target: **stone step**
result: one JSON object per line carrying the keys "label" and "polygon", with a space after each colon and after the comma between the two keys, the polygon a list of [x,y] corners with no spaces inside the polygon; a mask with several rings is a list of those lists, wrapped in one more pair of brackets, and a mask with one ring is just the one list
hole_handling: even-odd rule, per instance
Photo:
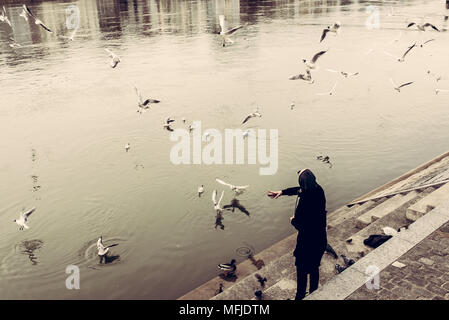
{"label": "stone step", "polygon": [[[393,210],[392,210],[387,214],[379,215],[379,212],[375,212],[376,217],[372,223],[356,233],[345,239],[345,244],[348,252],[352,253],[356,252],[360,255],[361,252],[363,256],[373,249],[373,248],[367,246],[362,242],[371,235],[376,234],[383,234],[383,228],[388,226],[396,230],[401,227],[410,225],[405,216],[407,208],[413,203],[418,201],[426,195],[415,191],[413,191],[400,198],[406,202],[401,201],[402,205]],[[347,242],[350,238],[352,242]]]}
{"label": "stone step", "polygon": [[372,207],[375,203],[375,202],[370,200],[360,205],[357,204],[348,209],[351,209],[340,213],[337,217],[335,215],[333,219],[329,219],[327,222],[328,227],[331,228],[335,227],[345,222],[351,218],[354,217],[358,217]]}
{"label": "stone step", "polygon": [[444,203],[444,201],[448,198],[449,192],[449,183],[447,183],[436,190],[409,208],[407,209],[406,216],[410,221],[415,221],[440,204]]}
{"label": "stone step", "polygon": [[327,214],[327,220],[328,222],[331,221],[341,215],[348,211],[350,211],[352,208],[345,205]]}
{"label": "stone step", "polygon": [[275,284],[270,287],[270,288],[263,290],[263,294],[262,299],[265,300],[288,300],[286,299],[294,300],[296,295],[297,287],[297,280],[296,267],[294,269]]}
{"label": "stone step", "polygon": [[[255,297],[253,293],[257,290],[265,290],[276,284],[281,279],[288,275],[293,270],[295,270],[293,253],[288,253],[271,262],[259,270],[253,272],[237,283],[229,287],[221,293],[213,297],[211,300],[249,300]],[[255,275],[256,273],[263,277],[268,278],[263,288],[261,286]]]}
{"label": "stone step", "polygon": [[392,197],[360,216],[356,220],[356,227],[360,229],[364,228],[374,221],[386,215],[387,215],[396,210],[411,200],[416,196],[416,192],[414,191],[409,193],[404,196],[400,194],[398,194]]}

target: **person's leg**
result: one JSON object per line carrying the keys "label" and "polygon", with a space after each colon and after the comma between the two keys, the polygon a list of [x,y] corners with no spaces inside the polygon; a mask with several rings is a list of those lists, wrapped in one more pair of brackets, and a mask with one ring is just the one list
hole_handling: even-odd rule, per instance
{"label": "person's leg", "polygon": [[310,284],[309,293],[311,293],[317,289],[319,284],[319,267],[317,267],[311,271],[310,276]]}
{"label": "person's leg", "polygon": [[306,289],[307,283],[307,273],[301,272],[300,268],[298,266],[296,267],[297,273],[297,291],[296,295],[295,300],[302,300],[305,296]]}

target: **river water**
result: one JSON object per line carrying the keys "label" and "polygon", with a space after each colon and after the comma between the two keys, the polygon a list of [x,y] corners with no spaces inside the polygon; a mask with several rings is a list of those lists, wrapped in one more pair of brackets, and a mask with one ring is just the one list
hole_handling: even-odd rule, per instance
{"label": "river water", "polygon": [[[431,22],[441,29],[445,28],[444,15],[448,14],[442,1],[272,1],[81,0],[77,1],[34,1],[28,5],[33,14],[53,30],[53,34],[19,16],[22,3],[2,1],[13,28],[0,21],[0,299],[175,299],[219,274],[217,264],[243,258],[235,250],[248,246],[257,253],[294,232],[288,221],[294,207],[294,198],[268,199],[266,191],[297,185],[296,171],[308,166],[326,191],[328,212],[448,150],[449,92],[434,93],[436,88],[449,89],[448,33],[406,27],[408,22]],[[173,129],[186,127],[193,121],[201,121],[202,129],[278,129],[278,168],[274,175],[259,175],[260,164],[174,164],[169,157],[174,143],[162,125],[167,117],[174,117]],[[225,191],[223,204],[231,202],[233,193],[216,182],[217,177],[237,185],[251,185],[238,199],[249,213],[224,211],[223,228],[217,226],[211,196],[212,190]],[[319,60],[313,84],[287,78],[304,70],[302,59],[329,48]],[[117,259],[105,265],[98,265],[95,242],[102,234],[106,244],[119,243],[111,251]],[[221,13],[229,26],[244,25],[231,37],[235,42],[224,47],[218,32]],[[75,264],[80,269],[80,290],[66,289],[66,267]],[[162,100],[143,113],[137,113],[135,85],[144,96]],[[72,42],[56,35],[71,35],[69,19],[74,11],[65,11],[74,4],[79,12],[79,28]],[[22,209],[37,208],[28,221],[30,230],[20,231],[14,221]],[[322,29],[338,20],[342,31],[319,42]],[[399,56],[413,43],[418,43],[401,64],[384,52]],[[105,48],[112,50],[122,61],[111,69]],[[258,106],[262,116],[241,125],[243,119]],[[388,79],[392,78],[396,83],[414,82],[397,93]],[[326,69],[360,73],[347,78]],[[332,166],[316,159],[318,155],[329,155]],[[204,195],[198,198],[197,187],[204,184]],[[336,85],[334,95],[321,95]],[[11,48],[12,38],[21,46]],[[443,77],[437,83],[432,74]],[[418,44],[434,39],[423,47]]]}

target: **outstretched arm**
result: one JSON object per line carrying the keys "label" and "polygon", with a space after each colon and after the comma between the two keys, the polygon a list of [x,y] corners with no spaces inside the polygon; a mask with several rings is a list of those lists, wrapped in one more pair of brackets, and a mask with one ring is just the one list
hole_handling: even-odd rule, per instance
{"label": "outstretched arm", "polygon": [[300,188],[299,186],[297,187],[293,187],[282,190],[282,195],[286,195],[290,196],[295,195],[299,195]]}

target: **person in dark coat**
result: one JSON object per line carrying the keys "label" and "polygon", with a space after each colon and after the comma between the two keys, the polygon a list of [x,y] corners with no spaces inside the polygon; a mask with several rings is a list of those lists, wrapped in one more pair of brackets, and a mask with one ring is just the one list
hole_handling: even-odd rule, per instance
{"label": "person in dark coat", "polygon": [[276,200],[280,195],[298,196],[294,216],[290,218],[290,222],[298,231],[297,242],[296,247],[293,253],[295,257],[295,263],[297,271],[297,289],[296,300],[302,300],[305,296],[308,275],[310,275],[310,281],[309,294],[318,288],[319,280],[319,266],[327,245],[326,224],[326,201],[324,191],[321,186],[317,183],[314,174],[308,169],[304,169],[298,172],[299,187],[288,188],[281,191],[269,191],[268,196]]}

